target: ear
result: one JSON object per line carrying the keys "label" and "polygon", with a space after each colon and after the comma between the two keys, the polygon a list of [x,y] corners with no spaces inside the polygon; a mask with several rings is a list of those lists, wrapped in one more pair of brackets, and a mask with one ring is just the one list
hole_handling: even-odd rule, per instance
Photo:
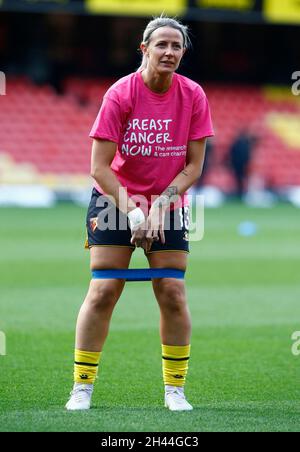
{"label": "ear", "polygon": [[147,54],[148,48],[145,43],[142,42],[140,45],[140,49],[144,55]]}

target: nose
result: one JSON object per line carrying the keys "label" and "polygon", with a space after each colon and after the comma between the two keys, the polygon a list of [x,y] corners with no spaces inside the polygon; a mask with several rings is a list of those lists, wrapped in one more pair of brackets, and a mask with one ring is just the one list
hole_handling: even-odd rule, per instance
{"label": "nose", "polygon": [[166,56],[173,56],[174,53],[173,48],[170,44],[169,47],[168,45],[165,51]]}

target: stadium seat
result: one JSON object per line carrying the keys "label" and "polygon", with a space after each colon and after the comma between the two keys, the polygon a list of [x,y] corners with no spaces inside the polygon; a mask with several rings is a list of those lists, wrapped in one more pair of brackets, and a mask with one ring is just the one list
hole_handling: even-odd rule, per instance
{"label": "stadium seat", "polygon": [[[30,163],[42,175],[67,173],[80,176],[89,174],[90,156],[90,142],[88,135],[102,100],[104,93],[114,80],[84,80],[73,77],[65,81],[65,95],[58,96],[50,86],[36,86],[24,78],[16,78],[8,81],[8,89],[11,95],[1,97],[0,123],[0,155],[10,156],[16,164]],[[300,185],[300,150],[297,146],[299,130],[296,126],[300,113],[300,105],[290,96],[277,90],[235,85],[227,86],[208,84],[204,87],[210,102],[216,135],[213,140],[214,152],[213,164],[205,178],[205,182],[215,185],[225,192],[231,192],[234,187],[234,181],[230,171],[226,165],[226,159],[230,145],[241,129],[246,128],[258,134],[260,138],[251,167],[253,171],[257,171],[267,181],[272,181],[272,188],[276,189],[284,185]],[[274,114],[294,118],[295,130],[290,127],[283,132],[267,122]]]}

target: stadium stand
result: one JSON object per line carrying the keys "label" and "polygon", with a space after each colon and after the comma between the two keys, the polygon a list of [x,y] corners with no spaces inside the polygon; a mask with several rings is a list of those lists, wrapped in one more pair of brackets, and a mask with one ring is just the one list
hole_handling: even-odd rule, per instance
{"label": "stadium stand", "polygon": [[[104,93],[113,80],[85,80],[73,78],[65,81],[65,95],[57,95],[50,86],[37,86],[23,78],[8,80],[7,95],[1,97],[0,122],[0,184],[42,183],[52,188],[70,186],[86,187],[89,183],[90,149],[89,131],[97,113]],[[228,193],[234,189],[234,180],[227,164],[227,154],[230,144],[241,129],[247,129],[259,136],[259,142],[255,152],[252,164],[252,171],[264,180],[266,186],[272,189],[300,184],[300,129],[300,99],[283,89],[240,86],[210,85],[205,86],[211,106],[216,132],[214,140],[214,158],[213,165],[205,176],[205,183],[215,186]]]}

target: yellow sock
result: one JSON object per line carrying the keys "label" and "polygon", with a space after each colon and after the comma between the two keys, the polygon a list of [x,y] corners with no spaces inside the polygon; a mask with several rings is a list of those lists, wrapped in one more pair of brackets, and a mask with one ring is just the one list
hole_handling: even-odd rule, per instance
{"label": "yellow sock", "polygon": [[178,346],[162,345],[162,354],[163,376],[164,384],[166,385],[184,387],[185,381],[188,369],[188,362],[190,355],[190,345]]}
{"label": "yellow sock", "polygon": [[75,349],[74,375],[74,383],[92,384],[95,382],[97,375],[101,352],[91,352]]}

